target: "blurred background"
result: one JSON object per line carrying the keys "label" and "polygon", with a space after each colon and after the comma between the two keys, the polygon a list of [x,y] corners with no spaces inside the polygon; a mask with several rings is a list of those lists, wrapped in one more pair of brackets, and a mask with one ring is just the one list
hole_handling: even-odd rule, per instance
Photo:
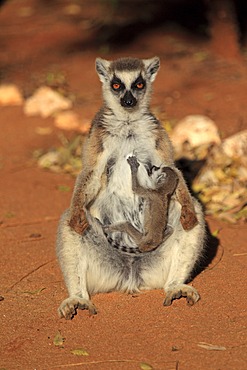
{"label": "blurred background", "polygon": [[[154,104],[159,105],[161,110],[167,112],[170,119],[179,119],[189,113],[206,113],[217,121],[224,133],[228,134],[243,128],[245,124],[246,112],[239,113],[240,103],[234,102],[236,91],[236,82],[241,83],[241,73],[245,73],[246,61],[246,25],[247,3],[243,0],[156,0],[152,1],[144,0],[1,0],[0,5],[0,83],[13,82],[21,87],[26,98],[41,84],[47,84],[69,90],[77,96],[76,103],[78,107],[87,107],[92,99],[100,105],[100,90],[94,70],[94,61],[97,56],[110,59],[122,56],[150,57],[157,55],[161,58],[162,66],[154,98]],[[227,117],[221,114],[226,110]],[[232,109],[228,111],[229,104]],[[91,109],[88,115],[92,115]]]}
{"label": "blurred background", "polygon": [[[6,100],[6,84],[14,84],[21,96],[18,101],[29,120],[34,118],[39,126],[32,141],[32,153],[40,165],[52,170],[76,173],[80,170],[80,144],[84,134],[88,132],[91,120],[99,108],[102,100],[100,83],[95,72],[95,58],[99,56],[109,60],[125,56],[144,58],[159,56],[161,60],[161,69],[155,82],[152,108],[172,138],[178,159],[184,172],[188,171],[188,182],[192,182],[206,160],[206,176],[202,175],[194,189],[207,208],[212,202],[212,197],[216,192],[215,205],[209,213],[225,215],[225,209],[237,209],[245,220],[247,211],[244,200],[247,177],[247,165],[243,160],[247,145],[247,109],[246,105],[247,87],[247,2],[243,0],[36,0],[1,0],[0,5],[0,87],[0,102]],[[223,154],[211,154],[211,148],[236,133],[243,133],[224,146]],[[16,129],[23,116],[13,109],[7,118],[16,122]],[[49,110],[55,99],[66,98],[57,109]],[[54,147],[62,143],[62,155],[54,153]],[[226,146],[235,147],[233,151],[225,150]],[[230,193],[232,198],[221,204]],[[185,126],[178,125],[185,118]],[[51,97],[54,92],[60,95]],[[61,114],[64,109],[69,111]],[[46,156],[51,147],[51,153]],[[46,86],[42,91],[37,90]]]}

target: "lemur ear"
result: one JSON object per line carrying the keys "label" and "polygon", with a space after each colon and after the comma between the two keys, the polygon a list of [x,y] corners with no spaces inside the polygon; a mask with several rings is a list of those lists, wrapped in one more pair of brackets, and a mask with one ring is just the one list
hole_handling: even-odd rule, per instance
{"label": "lemur ear", "polygon": [[107,81],[108,81],[109,71],[109,67],[111,62],[100,58],[97,58],[96,61],[96,70],[98,74],[100,81],[103,83]]}
{"label": "lemur ear", "polygon": [[144,59],[143,62],[146,68],[147,74],[151,82],[153,82],[155,79],[160,66],[160,59],[157,57],[153,57],[155,58],[148,59]]}

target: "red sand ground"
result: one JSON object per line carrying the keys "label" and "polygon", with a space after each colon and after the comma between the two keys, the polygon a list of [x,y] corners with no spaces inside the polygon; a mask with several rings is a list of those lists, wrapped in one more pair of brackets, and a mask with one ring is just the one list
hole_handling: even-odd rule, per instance
{"label": "red sand ground", "polygon": [[[220,370],[245,369],[247,361],[246,280],[246,225],[221,223],[213,218],[206,218],[211,232],[218,230],[218,248],[209,245],[215,256],[208,267],[194,279],[193,283],[201,294],[201,300],[193,307],[188,307],[183,299],[176,301],[168,308],[162,306],[164,295],[160,290],[133,295],[114,293],[97,295],[92,298],[99,310],[98,316],[89,317],[88,312],[80,311],[73,321],[60,320],[57,315],[57,307],[67,294],[55,254],[55,243],[57,222],[62,212],[69,204],[75,178],[65,174],[56,174],[40,169],[32,160],[33,150],[59,145],[58,132],[53,125],[53,119],[28,118],[24,115],[22,107],[0,107],[0,159],[1,173],[0,190],[1,194],[0,225],[0,269],[1,279],[0,294],[5,298],[0,303],[0,368],[8,370],[15,369],[140,369],[140,363],[147,363],[157,370],[214,369]],[[137,38],[134,43],[119,50],[105,55],[90,43],[71,53],[66,52],[69,44],[87,40],[89,33],[86,27],[69,21],[62,12],[61,4],[53,7],[51,11],[33,6],[35,1],[9,1],[1,8],[0,63],[7,66],[3,71],[2,80],[18,84],[26,93],[32,92],[48,71],[62,71],[69,85],[69,90],[77,96],[75,110],[87,119],[91,119],[100,105],[100,84],[94,70],[94,58],[99,55],[108,58],[130,55],[142,57],[161,56],[162,67],[156,81],[152,106],[171,120],[177,120],[188,114],[205,114],[214,119],[224,137],[247,127],[246,85],[247,67],[244,59],[222,58],[211,43],[159,28]],[[89,356],[76,356],[70,352],[78,347],[88,351]],[[63,346],[57,346],[52,342],[59,330],[64,340]],[[50,127],[53,131],[47,135],[39,135],[36,129],[41,127]],[[32,16],[19,17],[25,6],[31,6]],[[222,348],[211,349],[198,346],[202,341]],[[70,192],[61,191],[61,185],[69,186]],[[96,9],[87,8],[87,14]]]}

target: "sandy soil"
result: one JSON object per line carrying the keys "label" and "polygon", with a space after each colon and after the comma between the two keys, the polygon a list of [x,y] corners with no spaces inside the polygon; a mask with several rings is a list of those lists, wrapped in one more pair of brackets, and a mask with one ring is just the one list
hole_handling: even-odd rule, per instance
{"label": "sandy soil", "polygon": [[[1,278],[0,295],[5,298],[0,303],[0,368],[8,370],[15,369],[141,369],[148,369],[147,365],[156,370],[215,369],[220,370],[245,369],[247,361],[246,278],[246,225],[221,223],[213,218],[206,218],[211,232],[219,231],[216,238],[209,238],[208,245],[209,265],[192,281],[201,294],[201,300],[193,307],[188,307],[183,299],[176,301],[168,308],[162,306],[164,295],[160,290],[133,295],[114,293],[97,295],[92,298],[99,310],[98,315],[90,317],[87,312],[80,311],[73,321],[59,320],[57,313],[57,307],[67,294],[55,254],[55,243],[57,222],[62,212],[69,204],[75,179],[66,174],[55,174],[38,168],[32,157],[34,150],[59,145],[59,130],[54,129],[53,118],[25,117],[22,107],[0,107],[0,168],[1,172],[0,191],[0,274]],[[63,8],[69,1],[55,2],[50,8],[41,1],[9,1],[0,8],[0,61],[2,82],[14,82],[28,95],[44,81],[44,77],[50,72],[62,73],[66,78],[68,91],[76,95],[74,110],[86,119],[91,119],[101,104],[100,84],[94,70],[95,56],[110,58],[129,55],[141,57],[161,56],[162,68],[157,78],[152,105],[155,111],[174,122],[189,114],[206,114],[215,121],[223,137],[247,128],[246,86],[247,68],[245,57],[237,58],[228,51],[227,58],[217,53],[215,43],[178,30],[172,30],[160,26],[136,37],[133,43],[108,50],[95,41],[95,33],[89,26],[88,19],[98,16],[99,7],[82,5],[83,19],[66,15]],[[79,356],[70,352],[82,347],[89,356]],[[65,340],[59,345],[55,345],[54,339],[58,332]],[[40,128],[52,128],[47,135],[40,135]]]}

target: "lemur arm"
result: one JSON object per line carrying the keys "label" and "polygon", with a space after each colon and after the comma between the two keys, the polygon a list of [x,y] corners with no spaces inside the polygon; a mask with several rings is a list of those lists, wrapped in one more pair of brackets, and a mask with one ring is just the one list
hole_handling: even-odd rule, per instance
{"label": "lemur arm", "polygon": [[148,189],[143,189],[145,188],[141,187],[138,181],[137,176],[138,169],[140,165],[137,160],[135,156],[131,156],[133,157],[129,157],[127,160],[130,166],[132,179],[132,188],[133,192],[140,196],[144,196],[147,195]]}

